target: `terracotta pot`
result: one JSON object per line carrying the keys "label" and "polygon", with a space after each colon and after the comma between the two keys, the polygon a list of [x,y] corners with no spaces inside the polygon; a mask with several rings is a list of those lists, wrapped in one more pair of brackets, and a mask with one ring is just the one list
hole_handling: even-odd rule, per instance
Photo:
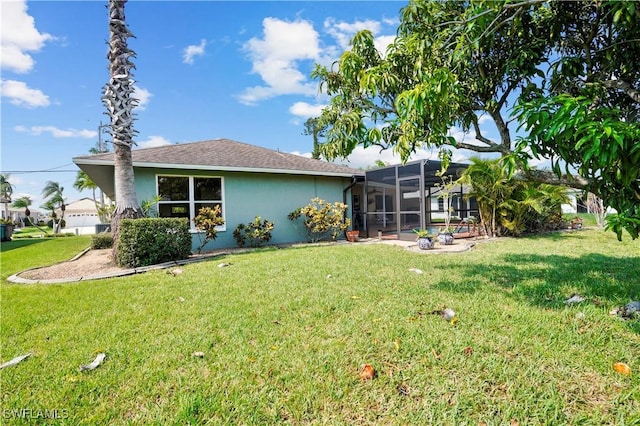
{"label": "terracotta pot", "polygon": [[356,242],[359,236],[359,231],[355,230],[356,231],[346,231],[347,240],[350,242]]}

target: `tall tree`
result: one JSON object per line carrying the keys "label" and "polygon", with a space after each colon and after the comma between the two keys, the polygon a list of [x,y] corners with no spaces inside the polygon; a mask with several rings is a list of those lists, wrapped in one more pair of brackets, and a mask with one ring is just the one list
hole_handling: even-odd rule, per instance
{"label": "tall tree", "polygon": [[38,221],[31,218],[31,212],[29,208],[32,204],[32,199],[28,196],[22,196],[13,202],[12,206],[16,208],[25,208],[25,219],[23,222],[25,226],[34,226],[38,229],[44,233],[48,232],[38,226]]}
{"label": "tall tree", "polygon": [[[494,153],[503,157],[503,164],[529,178],[591,190],[602,197],[606,205],[616,207],[621,218],[617,233],[625,227],[635,239],[640,229],[640,150],[638,146],[639,68],[636,63],[640,48],[640,3],[612,1],[552,2],[543,0],[442,2],[415,0],[402,9],[398,36],[383,55],[376,50],[372,33],[364,29],[353,38],[351,47],[331,69],[318,65],[312,74],[331,97],[330,105],[321,114],[320,121],[329,126],[321,150],[327,159],[347,156],[359,145],[394,149],[405,161],[416,149],[425,145],[440,148],[442,158],[448,159],[452,148],[465,148],[481,153]],[[528,169],[527,159],[541,155],[554,157],[554,172]],[[454,125],[476,136],[472,142],[458,142],[448,133]],[[510,122],[517,119],[531,137],[516,139]],[[480,124],[486,116],[495,126],[497,137],[491,137]],[[558,166],[558,159],[568,165],[564,170]]]}
{"label": "tall tree", "polygon": [[[125,20],[125,6],[126,0],[109,0],[108,4],[109,22],[109,50],[108,54],[110,79],[104,88],[103,101],[111,121],[109,130],[114,148],[115,166],[115,198],[116,208],[112,218],[112,232],[116,243],[120,221],[125,218],[139,218],[144,216],[136,196],[131,151],[134,144],[133,137],[136,132],[133,127],[134,117],[133,109],[137,105],[137,101],[133,96],[134,90],[132,76],[132,69],[134,65],[130,59],[135,56],[135,52],[128,47],[127,38],[134,36],[129,30]],[[114,244],[114,250],[117,250],[117,244]]]}
{"label": "tall tree", "polygon": [[[47,181],[42,191],[42,195],[46,200],[43,207],[51,211],[51,215],[53,220],[53,228],[55,234],[59,233],[62,226],[62,222],[64,218],[66,207],[63,194],[64,189],[59,182]],[[56,210],[59,209],[61,212],[60,217],[58,221]]]}
{"label": "tall tree", "polygon": [[317,117],[312,117],[307,120],[304,125],[304,135],[311,135],[313,138],[313,144],[312,159],[321,159],[320,144],[320,137],[325,137],[326,125],[322,125]]}
{"label": "tall tree", "polygon": [[8,218],[9,214],[8,207],[11,202],[13,193],[14,186],[9,182],[10,174],[0,174],[0,197],[2,198],[1,203],[5,204],[4,205],[5,211],[5,217]]}

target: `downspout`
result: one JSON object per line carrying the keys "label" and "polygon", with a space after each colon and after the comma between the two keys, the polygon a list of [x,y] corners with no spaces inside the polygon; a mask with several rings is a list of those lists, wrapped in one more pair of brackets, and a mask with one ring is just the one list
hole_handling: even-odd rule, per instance
{"label": "downspout", "polygon": [[[359,180],[359,176],[353,175],[351,179],[352,179],[352,181],[343,191],[343,204],[348,205],[350,206],[350,210],[351,210],[353,215],[352,207],[347,202],[347,193],[358,183],[364,181],[364,179],[362,176]],[[343,220],[347,220],[347,211],[345,211],[343,215]],[[345,238],[346,236],[346,230],[345,232]]]}

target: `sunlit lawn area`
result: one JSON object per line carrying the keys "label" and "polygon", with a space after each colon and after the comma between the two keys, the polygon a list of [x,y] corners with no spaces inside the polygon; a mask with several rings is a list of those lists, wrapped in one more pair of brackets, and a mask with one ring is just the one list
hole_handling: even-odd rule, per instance
{"label": "sunlit lawn area", "polygon": [[[258,250],[183,266],[184,273],[174,276],[161,271],[114,279],[59,285],[30,285],[2,284],[2,363],[25,353],[34,354],[22,363],[0,370],[4,422],[21,423],[11,410],[56,410],[62,419],[46,421],[71,424],[403,424],[426,425],[453,424],[640,424],[640,320],[624,321],[608,314],[612,308],[640,298],[640,244],[596,229],[480,243],[470,252],[450,254],[420,254],[380,244],[342,244]],[[90,244],[88,237],[70,237],[14,246],[2,243],[2,277],[32,267],[68,259]],[[79,365],[90,363],[99,351],[108,354],[104,364],[90,372],[78,372]],[[458,313],[459,321],[452,325],[431,312],[449,306]],[[358,372],[364,363],[371,363],[378,375],[371,381],[360,381]],[[633,369],[630,376],[618,374],[611,365],[623,361]],[[575,292],[590,300],[570,306],[563,302]],[[231,262],[230,267],[218,268],[220,262]],[[198,351],[205,353],[203,358],[191,356]]]}

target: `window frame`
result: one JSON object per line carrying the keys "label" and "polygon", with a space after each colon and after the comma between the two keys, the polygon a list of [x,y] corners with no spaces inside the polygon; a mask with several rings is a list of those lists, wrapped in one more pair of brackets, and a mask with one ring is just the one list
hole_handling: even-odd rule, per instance
{"label": "window frame", "polygon": [[[216,227],[216,230],[222,232],[226,231],[226,210],[224,176],[198,175],[164,174],[155,174],[155,187],[156,195],[161,195],[159,191],[159,178],[163,177],[174,178],[188,178],[188,200],[158,201],[158,215],[160,218],[160,205],[183,204],[186,202],[189,210],[188,217],[190,225],[190,231],[194,233],[202,231],[197,230],[192,219],[198,214],[195,210],[195,205],[201,203],[212,203],[221,205],[221,213],[222,217],[225,221],[223,225]],[[194,180],[198,178],[211,179],[219,179],[221,187],[221,200],[195,200],[195,185]]]}

